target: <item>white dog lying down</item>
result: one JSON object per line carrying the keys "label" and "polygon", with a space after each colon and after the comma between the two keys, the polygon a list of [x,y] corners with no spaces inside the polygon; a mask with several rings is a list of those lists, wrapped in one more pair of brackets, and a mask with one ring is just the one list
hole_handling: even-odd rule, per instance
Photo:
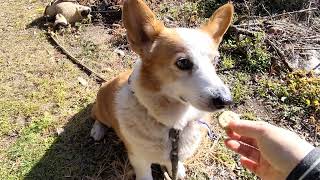
{"label": "white dog lying down", "polygon": [[61,25],[65,26],[69,24],[74,24],[72,23],[78,22],[84,19],[88,18],[89,15],[91,11],[91,8],[89,7],[78,4],[76,0],[55,0],[46,7],[44,14],[44,16],[51,18],[55,18],[54,26]]}

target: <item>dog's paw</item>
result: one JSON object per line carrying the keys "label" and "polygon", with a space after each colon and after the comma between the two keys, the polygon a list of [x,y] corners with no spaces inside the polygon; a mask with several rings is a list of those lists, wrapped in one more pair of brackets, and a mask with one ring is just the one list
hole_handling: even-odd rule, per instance
{"label": "dog's paw", "polygon": [[178,172],[177,173],[178,179],[184,179],[186,176],[185,168],[183,164],[184,163],[179,162],[178,165]]}
{"label": "dog's paw", "polygon": [[92,138],[96,141],[100,141],[105,135],[106,128],[99,122],[97,121],[96,120],[91,130],[91,133],[90,134]]}

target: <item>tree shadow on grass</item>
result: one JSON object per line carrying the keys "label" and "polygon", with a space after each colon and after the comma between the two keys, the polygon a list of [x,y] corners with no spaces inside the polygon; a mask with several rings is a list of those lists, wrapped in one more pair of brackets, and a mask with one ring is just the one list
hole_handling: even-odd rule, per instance
{"label": "tree shadow on grass", "polygon": [[[126,154],[124,146],[116,135],[113,130],[109,128],[104,139],[99,142],[95,142],[90,136],[90,132],[93,122],[90,118],[90,112],[92,107],[92,103],[69,119],[68,123],[65,125],[64,130],[54,142],[37,164],[35,165],[25,177],[26,180],[47,179],[106,179],[110,180],[127,179],[134,179],[133,172]],[[154,175],[158,178],[160,173],[158,168],[153,168]]]}

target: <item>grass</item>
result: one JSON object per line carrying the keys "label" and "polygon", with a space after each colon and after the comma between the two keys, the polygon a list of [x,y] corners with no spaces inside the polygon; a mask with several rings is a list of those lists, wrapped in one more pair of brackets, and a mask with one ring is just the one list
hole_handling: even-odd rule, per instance
{"label": "grass", "polygon": [[[90,110],[99,86],[95,80],[80,70],[50,44],[42,27],[32,21],[41,16],[44,7],[49,1],[12,0],[6,1],[1,4],[5,11],[0,14],[0,44],[0,84],[0,178],[9,179],[129,179],[133,177],[133,172],[122,144],[111,129],[107,134],[107,138],[100,142],[93,142],[89,135],[92,122],[89,117]],[[231,109],[242,114],[243,118],[255,120],[262,116],[268,118],[274,116],[265,110],[265,105],[255,101],[262,100],[270,104],[282,116],[292,120],[296,118],[296,125],[301,121],[302,113],[308,112],[308,117],[303,118],[315,126],[318,122],[319,78],[302,73],[287,74],[284,79],[277,77],[271,77],[267,74],[270,63],[270,55],[262,42],[265,35],[259,33],[253,38],[243,38],[237,39],[229,33],[221,46],[222,60],[218,68],[228,70],[221,74],[225,82],[231,86],[236,105]],[[109,80],[120,72],[132,67],[132,60],[136,58],[135,54],[128,50],[123,29],[113,29],[111,34],[106,27],[89,24],[83,25],[79,24],[76,28],[71,28],[58,35],[59,41],[79,59]],[[188,179],[209,179],[213,177],[223,179],[227,177],[242,179],[256,179],[256,177],[241,167],[238,161],[239,157],[225,148],[223,144],[223,133],[216,125],[215,114],[211,122],[214,133],[222,135],[218,142],[214,143],[205,138],[196,155],[186,162]],[[150,4],[160,13],[159,17],[163,19],[167,16],[171,16],[170,25],[175,26],[196,26],[210,16],[210,11],[215,8],[209,1],[188,1],[184,3],[173,1],[167,1],[159,5]],[[115,49],[120,49],[125,52],[125,56],[121,57],[116,54]],[[87,86],[81,85],[78,81],[79,76],[88,82]],[[283,102],[281,97],[287,97]]]}
{"label": "grass", "polygon": [[271,54],[267,50],[266,46],[264,43],[264,34],[260,33],[256,33],[254,37],[239,36],[239,37],[232,34],[227,34],[225,41],[221,45],[223,60],[222,65],[225,69],[227,65],[228,66],[236,67],[240,70],[249,73],[262,73],[267,72],[271,64]]}

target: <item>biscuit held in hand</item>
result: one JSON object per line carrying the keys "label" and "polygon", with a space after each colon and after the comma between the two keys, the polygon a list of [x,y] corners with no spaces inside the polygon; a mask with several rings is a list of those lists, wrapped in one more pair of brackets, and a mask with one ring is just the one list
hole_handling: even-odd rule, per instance
{"label": "biscuit held in hand", "polygon": [[221,128],[226,129],[227,129],[231,120],[240,120],[240,116],[237,114],[231,111],[224,111],[218,118],[218,122]]}

